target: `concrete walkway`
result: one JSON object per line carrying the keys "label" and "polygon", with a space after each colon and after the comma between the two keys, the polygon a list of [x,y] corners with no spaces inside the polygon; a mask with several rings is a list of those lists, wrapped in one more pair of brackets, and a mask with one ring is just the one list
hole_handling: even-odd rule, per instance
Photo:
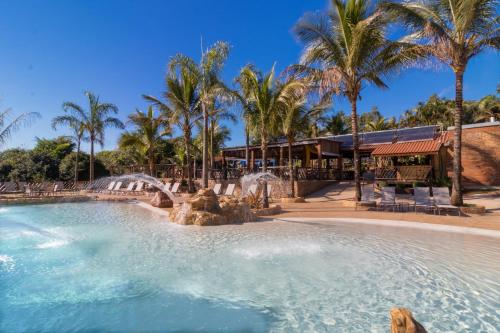
{"label": "concrete walkway", "polygon": [[308,202],[328,202],[335,201],[352,200],[354,196],[354,186],[352,182],[340,182],[328,186],[322,189],[307,196],[306,198]]}

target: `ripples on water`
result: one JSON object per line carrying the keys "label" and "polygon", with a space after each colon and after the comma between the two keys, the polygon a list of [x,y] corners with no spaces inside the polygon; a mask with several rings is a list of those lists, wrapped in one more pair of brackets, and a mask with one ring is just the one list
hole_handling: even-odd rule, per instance
{"label": "ripples on water", "polygon": [[133,205],[121,204],[86,203],[76,204],[12,207],[0,214],[0,332],[106,331],[121,332],[144,331],[281,332],[388,332],[389,311],[392,306],[408,306],[430,332],[498,332],[500,319],[500,245],[498,239],[430,231],[348,224],[270,222],[208,228],[186,227],[170,224],[154,214]]}

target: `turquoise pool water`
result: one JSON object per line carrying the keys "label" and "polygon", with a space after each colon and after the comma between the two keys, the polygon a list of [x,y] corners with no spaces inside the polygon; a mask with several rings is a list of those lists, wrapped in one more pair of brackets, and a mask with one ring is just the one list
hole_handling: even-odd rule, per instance
{"label": "turquoise pool water", "polygon": [[132,204],[81,203],[0,208],[0,332],[389,332],[389,311],[392,306],[408,306],[430,332],[499,332],[500,326],[500,239],[441,232],[342,223],[270,222],[208,228],[184,227],[165,222],[164,218]]}

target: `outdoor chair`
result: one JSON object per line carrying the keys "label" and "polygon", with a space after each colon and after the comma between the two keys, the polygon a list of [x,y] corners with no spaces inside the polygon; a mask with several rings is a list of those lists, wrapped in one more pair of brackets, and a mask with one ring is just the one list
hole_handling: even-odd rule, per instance
{"label": "outdoor chair", "polygon": [[459,216],[461,216],[461,212],[459,207],[458,207],[451,205],[451,199],[449,193],[449,189],[446,187],[434,187],[433,190],[434,205],[437,210],[438,214],[441,214],[441,210],[448,211],[458,211]]}
{"label": "outdoor chair", "polygon": [[268,200],[272,201],[272,187],[273,189],[272,185],[268,184],[267,185],[267,194]]}
{"label": "outdoor chair", "polygon": [[123,182],[119,181],[121,182],[117,182],[115,186],[111,192],[112,194],[116,194],[119,193],[120,190],[122,186]]}
{"label": "outdoor chair", "polygon": [[173,185],[169,182],[167,182],[164,186],[164,190],[169,191],[170,191],[171,185]]}
{"label": "outdoor chair", "polygon": [[218,183],[214,185],[213,190],[216,195],[218,195],[222,192],[221,191],[222,184]]}
{"label": "outdoor chair", "polygon": [[414,190],[414,211],[417,212],[417,208],[424,208],[425,211],[432,210],[434,210],[434,206],[432,203],[430,195],[430,191],[429,187],[415,187]]}
{"label": "outdoor chair", "polygon": [[122,191],[122,194],[125,195],[131,194],[133,191],[134,186],[135,188],[136,183],[134,182],[130,182],[125,190]]}
{"label": "outdoor chair", "polygon": [[144,192],[143,187],[144,189],[144,182],[140,181],[137,184],[137,185],[134,191],[136,193],[142,193]]}
{"label": "outdoor chair", "polygon": [[177,182],[175,183],[174,183],[171,190],[169,191],[174,194],[178,193],[180,184],[181,183]]}
{"label": "outdoor chair", "polygon": [[224,194],[226,196],[233,196],[235,188],[235,184],[228,184],[228,185]]}
{"label": "outdoor chair", "polygon": [[363,186],[362,189],[362,193],[361,202],[374,202],[375,200],[374,191],[374,187],[371,185],[367,186]]}
{"label": "outdoor chair", "polygon": [[116,182],[114,181],[113,181],[109,183],[107,188],[106,190],[102,190],[101,192],[105,192],[111,194],[115,186]]}
{"label": "outdoor chair", "polygon": [[381,200],[379,203],[379,208],[384,209],[387,207],[391,208],[391,206],[394,212],[397,206],[395,191],[395,187],[382,187],[381,196]]}

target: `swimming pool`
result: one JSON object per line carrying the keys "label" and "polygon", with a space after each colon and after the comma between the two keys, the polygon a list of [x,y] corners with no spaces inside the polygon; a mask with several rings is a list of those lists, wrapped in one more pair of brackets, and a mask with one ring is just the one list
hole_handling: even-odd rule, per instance
{"label": "swimming pool", "polygon": [[205,228],[180,226],[165,222],[165,218],[132,204],[80,203],[0,208],[0,332],[202,332],[388,332],[389,310],[394,306],[408,307],[429,332],[498,332],[500,318],[500,239],[494,238],[441,232],[359,224],[311,222],[268,222]]}

